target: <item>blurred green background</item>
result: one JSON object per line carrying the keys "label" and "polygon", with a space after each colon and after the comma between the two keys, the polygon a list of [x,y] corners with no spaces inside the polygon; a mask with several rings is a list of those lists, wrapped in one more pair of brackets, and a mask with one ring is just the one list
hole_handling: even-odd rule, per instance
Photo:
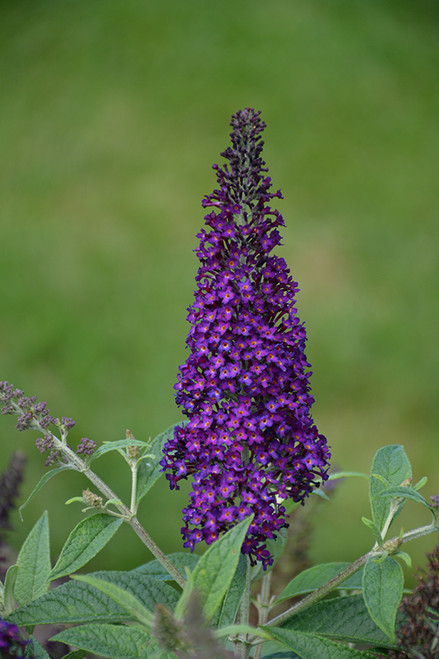
{"label": "blurred green background", "polygon": [[[140,440],[154,435],[181,418],[172,394],[178,366],[185,358],[186,308],[192,302],[197,261],[193,251],[204,214],[199,202],[216,185],[211,166],[228,143],[230,114],[247,105],[261,109],[267,125],[265,155],[275,188],[281,187],[286,199],[278,204],[287,224],[281,251],[300,286],[299,313],[308,330],[308,356],[313,366],[314,418],[332,447],[334,465],[344,469],[367,471],[376,448],[389,443],[403,443],[414,465],[416,478],[429,475],[425,496],[439,492],[438,409],[438,304],[439,4],[434,0],[301,0],[186,0],[64,0],[1,2],[0,40],[1,70],[0,132],[2,149],[0,256],[1,321],[0,328],[0,376],[48,402],[52,413],[77,419],[72,444],[84,436],[100,441],[122,438],[128,426]],[[348,560],[369,549],[371,537],[359,518],[368,513],[365,481],[350,481],[339,486],[332,502],[319,506],[312,546],[313,561]],[[72,473],[52,480],[26,512],[24,525],[16,518],[16,547],[45,507],[50,513],[55,554],[80,514],[80,507],[63,505],[86,484]],[[163,481],[143,503],[140,519],[166,551],[181,550],[180,517],[188,492],[171,493]],[[37,435],[15,432],[13,417],[4,417],[0,429],[2,468],[16,447],[29,454],[23,498],[44,471],[44,460],[32,446]],[[114,538],[102,554],[98,565],[109,568],[134,567],[150,557],[129,528]],[[128,494],[128,469],[112,455],[98,463],[98,470],[122,497]],[[428,512],[410,503],[401,521],[405,528],[429,522]],[[431,537],[407,547],[417,565],[436,540]]]}

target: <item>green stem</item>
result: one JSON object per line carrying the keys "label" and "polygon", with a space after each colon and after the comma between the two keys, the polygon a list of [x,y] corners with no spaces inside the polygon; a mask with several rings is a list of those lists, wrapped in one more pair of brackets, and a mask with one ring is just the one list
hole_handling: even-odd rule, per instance
{"label": "green stem", "polygon": [[[262,578],[261,590],[257,600],[258,616],[258,626],[262,626],[266,624],[270,609],[271,599],[270,590],[272,573],[271,571]],[[262,644],[259,644],[256,648],[254,656],[254,659],[260,659],[262,655]]]}
{"label": "green stem", "polygon": [[136,503],[137,491],[137,480],[138,464],[135,460],[134,463],[131,467],[132,477],[132,484],[131,493],[130,510],[132,515],[136,515],[137,509]]}
{"label": "green stem", "polygon": [[[239,624],[249,625],[250,601],[250,588],[251,584],[250,577],[250,564],[248,556],[246,558],[246,583],[244,592],[242,597],[239,614]],[[243,659],[247,659],[249,654],[250,645],[248,641],[247,634],[244,633],[239,635],[237,641],[239,656]]]}
{"label": "green stem", "polygon": [[397,536],[385,542],[380,549],[375,548],[370,551],[359,558],[326,583],[295,604],[286,611],[273,618],[265,624],[269,626],[276,626],[293,615],[307,608],[322,599],[333,590],[343,583],[343,581],[360,569],[367,561],[369,557],[382,555],[394,550],[402,544],[439,530],[439,526],[436,522],[432,524],[414,529],[403,534],[401,537]]}
{"label": "green stem", "polygon": [[[134,513],[124,503],[114,505],[141,540],[156,558],[179,585],[184,588],[186,581],[184,577],[173,565],[140,523]],[[107,499],[120,499],[97,474],[90,469],[84,461],[56,436],[52,434],[56,446],[66,458],[71,468],[83,473]]]}

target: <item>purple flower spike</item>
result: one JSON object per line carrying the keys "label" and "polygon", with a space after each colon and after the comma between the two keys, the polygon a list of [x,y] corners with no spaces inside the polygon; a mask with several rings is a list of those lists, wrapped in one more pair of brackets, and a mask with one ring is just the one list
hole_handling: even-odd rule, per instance
{"label": "purple flower spike", "polygon": [[28,642],[21,637],[19,627],[0,618],[0,656],[20,659],[24,659],[25,655],[25,649]]}
{"label": "purple flower spike", "polygon": [[184,509],[183,544],[193,550],[195,543],[203,540],[209,544],[251,513],[255,515],[242,548],[254,565],[258,560],[266,567],[273,562],[265,542],[287,525],[283,502],[289,498],[301,503],[321,481],[327,480],[329,453],[325,437],[319,433],[311,418],[310,367],[305,355],[306,332],[297,315],[295,294],[298,289],[283,259],[270,253],[282,241],[277,227],[285,225],[282,216],[267,205],[273,197],[282,198],[280,191],[270,192],[271,182],[261,155],[263,144],[261,137],[265,124],[253,109],[245,109],[232,116],[231,145],[221,155],[229,161],[222,168],[214,164],[219,188],[203,200],[203,207],[211,209],[205,217],[206,227],[198,234],[200,244],[196,252],[200,260],[194,304],[188,309],[191,326],[187,342],[191,354],[179,370],[176,400],[188,418],[188,425],[176,427],[173,439],[166,444],[161,466],[167,473],[171,488],[177,488],[181,478],[194,477],[189,506]]}

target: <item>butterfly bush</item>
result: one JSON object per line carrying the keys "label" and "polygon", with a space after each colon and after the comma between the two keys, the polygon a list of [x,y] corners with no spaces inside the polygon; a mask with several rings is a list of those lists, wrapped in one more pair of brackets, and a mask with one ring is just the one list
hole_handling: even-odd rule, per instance
{"label": "butterfly bush", "polygon": [[222,167],[214,165],[219,188],[203,199],[202,206],[211,210],[205,217],[206,228],[197,235],[201,243],[196,251],[201,263],[196,279],[195,300],[186,319],[192,324],[186,341],[191,354],[179,370],[175,399],[189,421],[177,426],[173,438],[166,445],[161,463],[172,488],[178,488],[179,480],[194,477],[189,505],[183,510],[183,545],[191,549],[200,541],[210,544],[239,521],[254,515],[242,549],[254,565],[259,560],[265,568],[273,562],[265,542],[288,524],[284,501],[302,502],[327,476],[329,453],[325,437],[319,433],[311,416],[310,365],[305,356],[306,331],[297,314],[295,296],[298,290],[283,259],[271,253],[282,242],[278,227],[285,225],[281,214],[268,205],[273,198],[282,199],[281,191],[271,192],[271,180],[261,156],[263,145],[261,135],[265,127],[259,112],[247,108],[232,116],[231,145],[221,155],[229,162]]}

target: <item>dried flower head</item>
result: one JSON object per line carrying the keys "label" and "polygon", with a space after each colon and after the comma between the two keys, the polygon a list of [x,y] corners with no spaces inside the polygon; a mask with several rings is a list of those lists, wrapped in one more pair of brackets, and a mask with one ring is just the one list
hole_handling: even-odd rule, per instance
{"label": "dried flower head", "polygon": [[427,555],[428,561],[427,570],[417,576],[418,584],[410,595],[404,596],[400,608],[402,623],[396,631],[397,642],[401,651],[390,651],[388,656],[392,659],[404,659],[411,657],[418,659],[436,659],[439,655],[439,546],[436,546],[433,552]]}
{"label": "dried flower head", "polygon": [[283,501],[289,498],[302,502],[318,484],[327,479],[329,453],[325,437],[318,432],[309,411],[313,402],[309,384],[310,370],[305,354],[306,331],[297,314],[295,296],[299,286],[291,279],[285,260],[270,253],[281,241],[278,227],[284,225],[282,215],[267,205],[273,197],[282,198],[281,192],[270,193],[271,182],[261,155],[263,144],[261,134],[265,127],[258,112],[247,108],[232,117],[231,145],[221,155],[229,161],[222,168],[214,164],[219,188],[203,200],[203,207],[213,209],[204,217],[207,227],[198,234],[200,245],[196,251],[201,263],[196,279],[195,303],[188,309],[191,326],[187,342],[191,354],[179,370],[176,401],[188,418],[187,425],[177,427],[173,438],[166,446],[161,464],[173,489],[178,487],[180,479],[194,476],[190,504],[184,510],[183,544],[191,549],[202,540],[209,544],[239,521],[253,513],[254,517],[243,545],[243,552],[250,555],[252,563],[260,560],[266,567],[272,560],[264,542],[287,524]]}
{"label": "dried flower head", "polygon": [[82,490],[82,494],[84,502],[90,506],[98,508],[103,508],[103,498],[100,496],[94,493],[88,489]]}

